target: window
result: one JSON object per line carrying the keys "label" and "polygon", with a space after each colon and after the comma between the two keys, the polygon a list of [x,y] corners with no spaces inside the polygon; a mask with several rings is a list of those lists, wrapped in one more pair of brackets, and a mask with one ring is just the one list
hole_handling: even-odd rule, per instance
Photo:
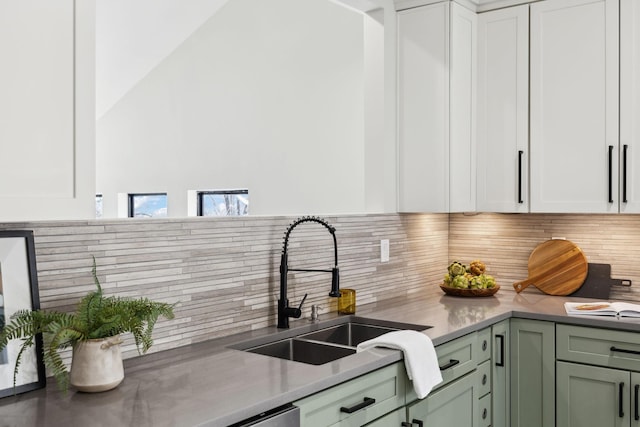
{"label": "window", "polygon": [[239,216],[248,215],[249,201],[248,190],[244,189],[240,190],[231,190],[197,191],[197,216]]}
{"label": "window", "polygon": [[128,194],[128,216],[132,218],[162,218],[167,217],[167,193],[137,193],[135,194]]}
{"label": "window", "polygon": [[101,194],[96,194],[95,198],[96,218],[103,218],[103,195]]}

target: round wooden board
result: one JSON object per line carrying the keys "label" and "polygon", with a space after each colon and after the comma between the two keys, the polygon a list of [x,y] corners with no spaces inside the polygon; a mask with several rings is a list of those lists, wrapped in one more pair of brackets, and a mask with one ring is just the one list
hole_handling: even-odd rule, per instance
{"label": "round wooden board", "polygon": [[513,284],[515,291],[520,292],[528,286],[533,285],[543,292],[550,295],[569,295],[581,287],[586,278],[588,271],[588,263],[586,257],[578,246],[567,240],[548,240],[538,245],[530,255],[528,263],[528,279]]}
{"label": "round wooden board", "polygon": [[498,292],[501,286],[497,285],[493,288],[479,289],[468,289],[448,287],[444,285],[440,285],[441,289],[448,295],[456,296],[469,297],[484,297],[491,296]]}

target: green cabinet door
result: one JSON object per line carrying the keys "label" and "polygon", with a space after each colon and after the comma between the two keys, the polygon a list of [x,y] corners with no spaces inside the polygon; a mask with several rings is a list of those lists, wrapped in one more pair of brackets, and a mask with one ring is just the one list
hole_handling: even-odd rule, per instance
{"label": "green cabinet door", "polygon": [[425,426],[434,427],[478,427],[478,383],[476,372],[473,372],[437,390],[424,399],[411,404],[408,408],[408,421],[418,425],[420,420]]}
{"label": "green cabinet door", "polygon": [[553,322],[513,318],[510,325],[510,340],[511,362],[510,372],[511,392],[511,427],[549,427],[555,425],[555,326]]}
{"label": "green cabinet door", "polygon": [[492,382],[492,405],[493,427],[509,427],[510,423],[510,395],[509,391],[510,381],[510,367],[511,363],[510,354],[509,340],[510,320],[504,320],[492,326],[492,354],[491,358]]}
{"label": "green cabinet door", "polygon": [[556,392],[557,426],[568,427],[629,427],[631,418],[630,407],[632,391],[630,372],[621,370],[592,366],[563,362],[557,362],[557,388]]}
{"label": "green cabinet door", "polygon": [[631,394],[631,411],[630,415],[631,421],[631,427],[640,427],[640,373],[631,372],[631,386],[630,390]]}

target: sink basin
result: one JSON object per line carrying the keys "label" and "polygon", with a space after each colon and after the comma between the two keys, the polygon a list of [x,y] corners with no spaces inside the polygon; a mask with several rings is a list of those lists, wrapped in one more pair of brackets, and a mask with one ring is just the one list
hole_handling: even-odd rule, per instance
{"label": "sink basin", "polygon": [[360,324],[358,323],[349,322],[344,324],[300,336],[300,338],[355,347],[362,342],[378,337],[384,334],[399,329]]}
{"label": "sink basin", "polygon": [[315,365],[319,365],[330,362],[355,353],[357,349],[331,345],[298,339],[292,338],[248,349],[247,351],[254,353]]}
{"label": "sink basin", "polygon": [[231,348],[292,361],[316,365],[327,363],[356,353],[356,346],[364,341],[375,338],[392,331],[407,329],[422,331],[431,327],[429,326],[365,318],[354,316],[333,319],[326,322],[309,324],[299,328],[282,331],[278,333],[232,345]]}

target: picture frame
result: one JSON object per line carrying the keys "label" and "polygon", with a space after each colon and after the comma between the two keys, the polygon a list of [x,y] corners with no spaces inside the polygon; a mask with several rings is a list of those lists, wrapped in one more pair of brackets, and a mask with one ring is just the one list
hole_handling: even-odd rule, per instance
{"label": "picture frame", "polygon": [[[6,324],[13,313],[20,310],[36,310],[40,309],[34,237],[32,230],[0,230],[0,330]],[[14,373],[16,358],[21,344],[20,340],[13,340],[0,353],[0,398],[14,395],[45,387],[46,383],[45,369],[42,355],[43,345],[41,333],[36,337],[35,345],[22,355],[22,358],[14,389]]]}

